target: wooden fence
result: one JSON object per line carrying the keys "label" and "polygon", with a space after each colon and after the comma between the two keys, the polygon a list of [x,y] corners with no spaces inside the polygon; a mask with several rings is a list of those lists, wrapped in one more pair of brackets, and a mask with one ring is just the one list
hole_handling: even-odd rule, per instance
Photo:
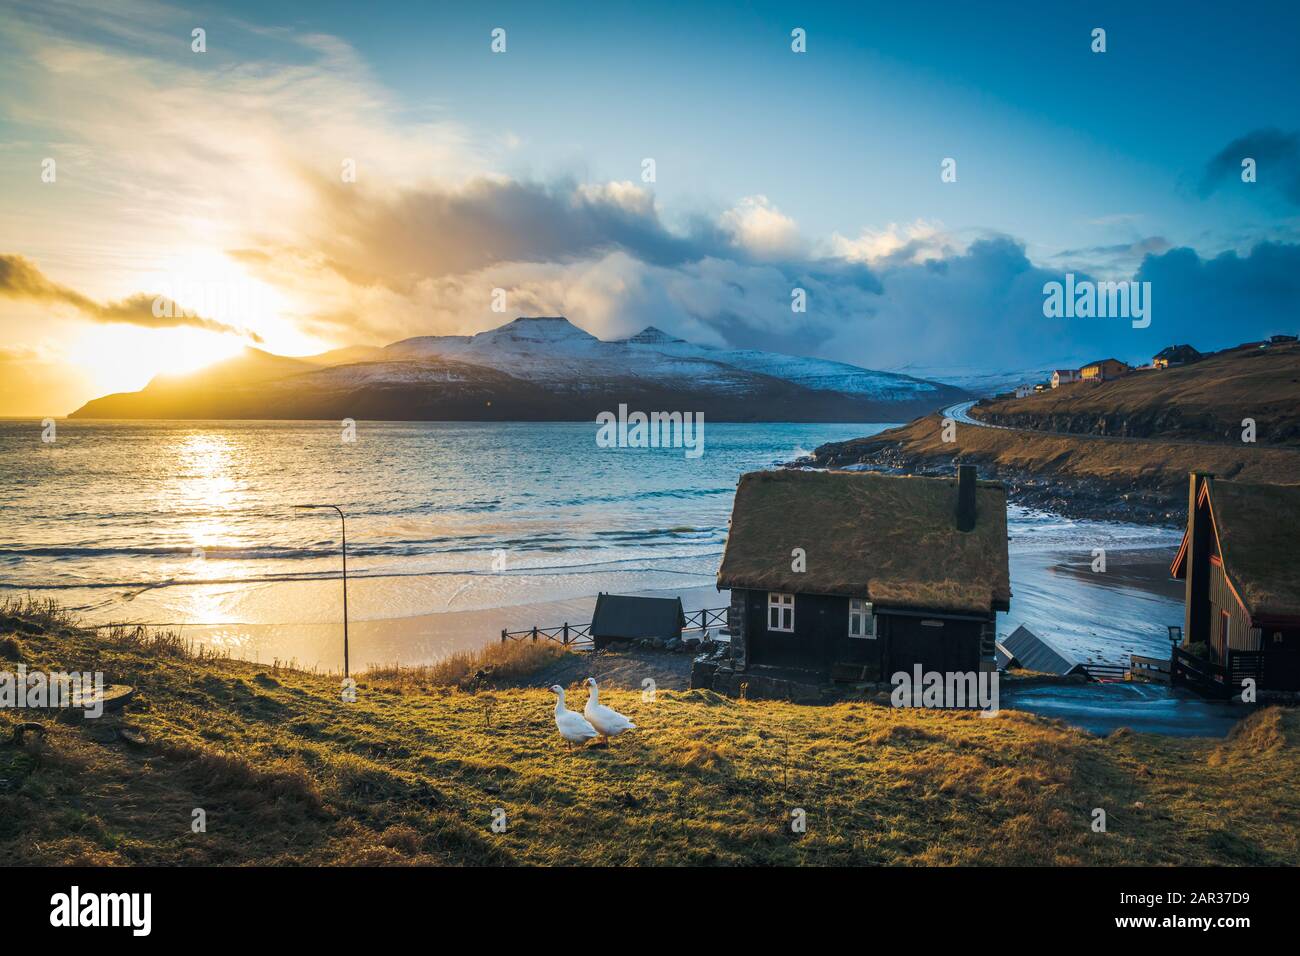
{"label": "wooden fence", "polygon": [[[594,645],[590,623],[571,625],[567,622],[561,625],[548,627],[535,626],[529,629],[515,631],[501,630],[501,642],[514,641],[519,642],[544,640],[553,641],[573,650],[591,650]],[[726,627],[728,607],[702,609],[686,612],[683,633],[695,631],[705,631],[713,627]]]}
{"label": "wooden fence", "polygon": [[1131,674],[1136,679],[1144,679],[1152,682],[1165,683],[1170,683],[1170,659],[1156,658],[1142,655],[1134,654],[1131,657]]}
{"label": "wooden fence", "polygon": [[1171,683],[1177,685],[1188,685],[1201,692],[1225,698],[1231,695],[1232,687],[1228,670],[1221,665],[1195,656],[1180,647],[1174,647],[1171,662]]}
{"label": "wooden fence", "polygon": [[1122,682],[1128,679],[1130,671],[1130,667],[1123,664],[1117,664],[1089,661],[1080,666],[1090,680],[1101,682]]}

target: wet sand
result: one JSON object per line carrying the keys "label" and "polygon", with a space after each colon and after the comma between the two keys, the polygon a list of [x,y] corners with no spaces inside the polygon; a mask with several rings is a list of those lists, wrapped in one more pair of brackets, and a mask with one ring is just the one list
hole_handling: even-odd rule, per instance
{"label": "wet sand", "polygon": [[[1109,551],[1105,574],[1092,574],[1090,553],[1053,550],[1011,551],[1012,611],[998,615],[998,634],[1004,637],[1022,623],[1079,660],[1126,662],[1131,652],[1161,656],[1168,653],[1167,625],[1182,622],[1181,583],[1167,579],[1172,547]],[[408,616],[353,618],[348,625],[352,668],[381,664],[430,662],[458,650],[472,649],[499,640],[500,631],[589,623],[597,596],[591,595],[513,605]],[[239,658],[266,663],[282,662],[326,670],[341,670],[343,662],[341,610],[336,581],[283,587],[322,589],[322,620],[288,623],[188,625],[179,629],[188,639]],[[620,592],[659,596],[680,596],[687,611],[725,607],[730,595],[707,585],[674,588]],[[365,588],[365,581],[350,583],[350,588]]]}
{"label": "wet sand", "polygon": [[[350,658],[353,669],[382,664],[415,664],[431,662],[455,651],[478,648],[499,640],[502,628],[513,630],[590,623],[597,596],[592,596],[484,609],[454,611],[409,617],[349,621]],[[254,624],[192,625],[178,628],[186,638],[238,658],[265,663],[288,663],[324,670],[343,670],[342,622],[334,624]],[[656,597],[680,596],[686,611],[726,606],[730,592],[719,592],[710,586],[679,589],[631,592]]]}
{"label": "wet sand", "polygon": [[1107,553],[1106,572],[1093,573],[1091,551],[1011,553],[1012,611],[999,615],[998,635],[1004,638],[1022,624],[1079,662],[1127,663],[1132,653],[1166,658],[1169,654],[1168,625],[1183,623],[1183,583],[1170,580],[1168,570],[1176,549],[1170,548],[1111,549]]}

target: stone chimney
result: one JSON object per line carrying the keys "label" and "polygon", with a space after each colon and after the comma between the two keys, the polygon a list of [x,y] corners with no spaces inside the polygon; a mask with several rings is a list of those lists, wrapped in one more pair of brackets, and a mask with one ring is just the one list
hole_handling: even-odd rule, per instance
{"label": "stone chimney", "polygon": [[956,513],[956,529],[962,532],[969,532],[974,530],[977,518],[976,509],[976,466],[967,464],[958,465],[958,489]]}

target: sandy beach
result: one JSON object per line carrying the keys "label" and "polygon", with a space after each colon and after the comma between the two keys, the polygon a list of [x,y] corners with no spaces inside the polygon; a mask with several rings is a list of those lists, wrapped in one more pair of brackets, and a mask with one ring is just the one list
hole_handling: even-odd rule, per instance
{"label": "sandy beach", "polygon": [[[1173,548],[1136,548],[1109,551],[1106,573],[1092,573],[1088,553],[1054,550],[1013,551],[1011,561],[1014,596],[1010,613],[999,614],[998,635],[1005,635],[1023,624],[1080,660],[1123,661],[1130,653],[1159,654],[1167,652],[1167,625],[1181,622],[1181,584],[1167,578]],[[348,624],[352,667],[395,663],[428,663],[455,651],[476,648],[499,639],[500,631],[589,623],[597,596],[592,594],[493,607],[389,617],[353,616]],[[328,580],[267,585],[283,595],[284,605],[314,604],[320,612],[307,622],[199,624],[176,625],[185,638],[237,658],[266,663],[291,662],[310,668],[341,670],[343,662],[340,582]],[[730,593],[706,586],[622,590],[649,596],[680,596],[687,611],[726,607]],[[364,595],[378,584],[374,578],[349,581],[351,609],[375,607]],[[130,604],[106,608],[107,619],[129,619]],[[277,603],[265,594],[258,603]],[[290,597],[284,589],[300,592]]]}

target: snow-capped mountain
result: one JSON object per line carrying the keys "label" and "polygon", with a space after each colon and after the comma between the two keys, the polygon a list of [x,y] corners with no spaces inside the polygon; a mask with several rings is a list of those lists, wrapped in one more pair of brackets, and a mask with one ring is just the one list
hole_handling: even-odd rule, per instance
{"label": "snow-capped mountain", "polygon": [[697,411],[720,421],[903,421],[966,397],[960,389],[900,374],[875,371],[828,360],[696,345],[651,327],[627,339],[605,342],[560,317],[525,317],[471,336],[418,336],[375,349],[349,348],[290,362],[282,376],[268,374],[277,366],[255,349],[195,379],[195,387],[187,389],[182,381],[152,382],[145,390],[93,400],[73,415],[80,417],[271,418],[381,418],[405,420],[583,420],[624,403],[633,409]]}
{"label": "snow-capped mountain", "polygon": [[928,381],[944,383],[970,392],[974,396],[985,397],[1013,390],[1021,384],[1034,384],[1049,381],[1054,368],[1078,367],[1076,363],[1062,362],[1049,367],[994,369],[976,366],[940,366],[907,364],[890,369],[892,373],[913,375]]}
{"label": "snow-capped mountain", "polygon": [[911,401],[933,393],[937,384],[905,375],[867,370],[846,363],[753,350],[731,350],[693,344],[650,326],[628,339],[604,342],[561,317],[518,318],[506,325],[471,336],[418,337],[395,343],[384,350],[396,357],[419,361],[433,356],[485,365],[532,381],[541,376],[552,382],[566,373],[601,372],[663,383],[682,379],[697,387],[703,380],[725,389],[744,388],[755,373],[801,385],[812,390],[861,396],[884,401]]}

